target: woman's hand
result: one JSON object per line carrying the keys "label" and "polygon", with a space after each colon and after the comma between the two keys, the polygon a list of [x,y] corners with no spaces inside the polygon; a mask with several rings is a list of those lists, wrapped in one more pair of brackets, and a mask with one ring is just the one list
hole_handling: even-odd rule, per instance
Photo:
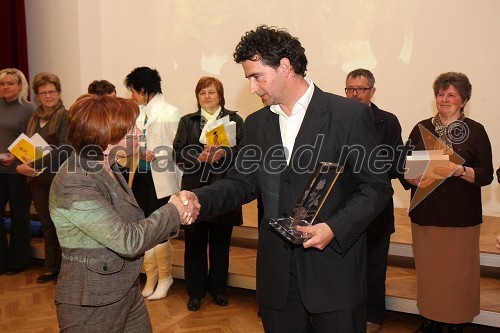
{"label": "woman's hand", "polygon": [[12,165],[16,160],[17,159],[13,154],[9,153],[3,153],[4,157],[4,158],[0,160],[0,163],[4,165]]}
{"label": "woman's hand", "polygon": [[179,196],[175,194],[170,197],[169,203],[172,203],[177,209],[179,213],[182,225],[189,225],[196,221],[200,211],[201,207],[195,194],[191,192],[185,191],[181,191]]}
{"label": "woman's hand", "polygon": [[451,176],[457,177],[461,175],[463,170],[460,165],[458,165],[452,162],[448,162],[448,165],[444,167],[437,167],[433,169],[433,173],[442,177],[446,178],[453,177]]}
{"label": "woman's hand", "polygon": [[417,187],[424,188],[428,186],[434,182],[435,181],[435,177],[431,174],[425,174],[421,176],[414,179],[406,179],[407,182],[412,185]]}
{"label": "woman's hand", "polygon": [[140,149],[139,151],[140,159],[141,159],[147,162],[151,162],[155,159],[155,155],[151,150],[145,149]]}
{"label": "woman's hand", "polygon": [[25,163],[16,167],[16,172],[25,176],[30,177],[35,177],[37,173],[36,168],[35,170],[32,166],[32,163]]}
{"label": "woman's hand", "polygon": [[219,161],[221,158],[225,156],[225,150],[223,149],[219,146],[215,146],[205,145],[203,150],[198,157],[198,161],[206,163],[213,164]]}

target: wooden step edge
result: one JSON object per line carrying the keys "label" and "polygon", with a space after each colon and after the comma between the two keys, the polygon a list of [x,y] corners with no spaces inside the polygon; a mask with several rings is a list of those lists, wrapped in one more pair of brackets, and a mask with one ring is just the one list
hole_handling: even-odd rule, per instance
{"label": "wooden step edge", "polygon": [[[418,314],[417,304],[416,306],[417,288],[416,271],[414,267],[389,265],[387,270],[386,289],[386,299],[388,309],[397,311]],[[498,294],[498,279],[500,272],[497,268],[485,269],[484,276],[482,275],[480,279],[480,283],[481,287],[480,291],[481,295],[480,314],[474,319],[474,323],[497,327],[500,327],[500,294]],[[404,265],[409,259],[395,259]]]}
{"label": "wooden step edge", "polygon": [[[404,257],[413,258],[412,244],[394,243],[390,242],[389,255],[396,256]],[[486,252],[480,252],[480,265],[486,267],[500,267],[500,252],[495,254]]]}
{"label": "wooden step edge", "polygon": [[[386,298],[386,305],[388,310],[416,314],[418,314],[418,309],[416,305],[416,300],[392,295],[388,295]],[[256,279],[254,275],[248,275],[229,272],[228,281],[228,286],[252,290],[256,290]],[[473,323],[483,325],[494,327],[500,327],[500,313],[486,310],[481,310],[479,315],[475,317]],[[184,280],[184,266],[173,264],[173,274],[174,278]],[[44,258],[43,246],[32,247],[32,257],[40,259]],[[489,258],[490,255],[485,255],[486,259],[483,259],[483,254],[481,254],[481,263],[483,266],[483,260],[492,260],[496,266],[493,267],[499,267],[498,255]],[[393,250],[391,254],[400,253]],[[402,244],[394,244],[398,246]],[[408,251],[408,249],[404,249],[404,251]]]}
{"label": "wooden step edge", "polygon": [[[239,288],[250,290],[256,290],[256,276],[242,274],[234,273],[229,272],[227,284],[229,286]],[[174,264],[172,268],[172,276],[177,279],[185,279],[184,271],[184,267],[179,265]]]}
{"label": "wooden step edge", "polygon": [[[394,241],[396,240],[391,239],[391,243],[390,241],[391,246],[412,246],[412,244],[411,242],[401,241]],[[479,253],[481,253],[500,256],[500,252],[495,248],[494,250],[486,249],[483,247],[484,248],[480,250],[481,252]],[[491,236],[491,243],[494,244],[494,242],[495,236]]]}
{"label": "wooden step edge", "polygon": [[242,225],[244,226],[234,226],[232,234],[232,238],[243,238],[255,240],[258,240],[258,230],[256,227],[250,226],[246,226]]}
{"label": "wooden step edge", "polygon": [[[258,240],[258,230],[255,226],[245,225],[240,226],[233,227],[233,232],[232,239],[241,239]],[[398,237],[391,237],[391,249],[394,253],[394,255],[399,255],[404,256],[413,257],[411,246],[412,246],[411,242],[405,241],[400,241],[393,239]],[[487,254],[483,260],[485,261],[480,264],[485,266],[500,267],[500,253],[493,246],[491,250],[488,246],[488,249],[482,249],[480,254]],[[494,237],[492,235],[492,245],[494,241]]]}
{"label": "wooden step edge", "polygon": [[[412,245],[398,243],[400,244],[391,243],[389,250],[389,255],[392,256],[404,257],[409,258],[413,258]],[[500,254],[495,254],[480,252],[480,265],[484,267],[500,267]],[[243,238],[239,239],[233,235],[232,246],[236,246],[248,248],[257,248],[257,240],[253,241],[252,239]],[[43,246],[31,246],[31,257],[38,259],[44,259],[44,251]]]}
{"label": "wooden step edge", "polygon": [[[387,310],[407,313],[414,314],[418,315],[419,313],[416,300],[393,296],[386,296],[386,306]],[[482,325],[494,327],[500,327],[500,313],[484,310],[480,310],[480,313],[474,319],[472,323]]]}
{"label": "wooden step edge", "polygon": [[[419,314],[417,306],[416,300],[408,298],[388,295],[386,298],[386,306],[388,310],[413,314]],[[243,275],[229,272],[228,286],[252,290],[256,290],[256,278],[253,276]],[[486,310],[480,310],[480,314],[474,318],[473,324],[484,325],[494,327],[500,327],[500,313]],[[183,267],[174,265],[173,270],[173,276],[177,279],[184,279],[184,272]]]}

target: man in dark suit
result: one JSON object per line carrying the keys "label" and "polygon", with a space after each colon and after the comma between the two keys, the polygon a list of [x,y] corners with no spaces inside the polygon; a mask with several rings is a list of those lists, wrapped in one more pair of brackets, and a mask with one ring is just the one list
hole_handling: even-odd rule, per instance
{"label": "man in dark suit", "polygon": [[[394,207],[392,197],[384,209],[373,221],[367,229],[367,247],[368,251],[367,270],[368,293],[367,308],[367,333],[378,332],[385,317],[385,285],[388,254],[391,234],[395,231],[394,222]],[[381,152],[387,164],[386,169],[391,179],[397,178],[404,179],[399,171],[397,163],[400,159],[403,146],[400,123],[395,115],[378,108],[371,100],[376,90],[374,76],[369,70],[360,68],[352,71],[347,75],[345,92],[347,98],[357,100],[370,106],[372,111],[376,131],[379,139],[384,148]]]}
{"label": "man in dark suit", "polygon": [[[256,93],[266,106],[246,118],[244,146],[237,156],[235,164],[226,177],[213,185],[194,190],[202,206],[201,219],[228,211],[261,195],[264,207],[264,218],[260,225],[257,261],[257,297],[265,332],[327,332],[358,333],[365,330],[366,314],[366,243],[365,230],[386,204],[393,192],[385,172],[376,173],[373,153],[378,142],[370,110],[366,105],[322,91],[305,77],[307,58],[299,40],[284,30],[260,25],[255,31],[249,31],[243,36],[234,53],[234,60],[242,65],[250,84],[250,93]],[[290,216],[318,161],[342,163],[344,169],[317,218],[318,223],[300,230],[309,233],[313,236],[301,245],[292,245],[269,226],[270,218]]]}

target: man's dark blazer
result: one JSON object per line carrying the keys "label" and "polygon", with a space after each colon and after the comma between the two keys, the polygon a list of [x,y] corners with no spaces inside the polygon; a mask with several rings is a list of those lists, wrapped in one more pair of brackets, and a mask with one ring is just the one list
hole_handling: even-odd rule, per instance
{"label": "man's dark blazer", "polygon": [[[245,142],[237,157],[235,165],[224,179],[213,185],[194,190],[202,206],[201,218],[233,209],[237,206],[255,199],[261,193],[264,206],[264,219],[260,224],[257,263],[257,297],[259,302],[274,309],[281,309],[287,303],[290,256],[295,256],[300,291],[305,307],[309,312],[314,313],[351,309],[363,303],[366,297],[366,244],[365,231],[370,222],[379,214],[393,193],[386,173],[375,173],[370,164],[374,165],[374,154],[370,154],[378,144],[371,111],[367,105],[335,95],[326,93],[315,87],[314,92],[295,142],[289,166],[287,166],[280,135],[279,116],[266,107],[249,116],[245,122]],[[317,161],[338,162],[346,166],[343,172],[322,209],[317,220],[326,222],[335,234],[334,240],[322,251],[313,248],[305,249],[300,245],[292,251],[288,242],[271,229],[268,222],[270,218],[290,215],[310,176]]]}
{"label": "man's dark blazer", "polygon": [[[399,178],[402,185],[407,186],[403,175],[397,165],[398,161],[401,165],[404,159],[401,161],[403,144],[401,136],[402,129],[397,117],[393,114],[380,109],[373,103],[371,103],[376,132],[381,144],[392,147],[387,152],[385,161],[391,160],[391,166],[388,173],[390,179],[394,179]],[[367,238],[377,238],[387,236],[391,234],[395,231],[394,222],[394,208],[393,199],[391,198],[381,213],[376,217],[367,230]]]}

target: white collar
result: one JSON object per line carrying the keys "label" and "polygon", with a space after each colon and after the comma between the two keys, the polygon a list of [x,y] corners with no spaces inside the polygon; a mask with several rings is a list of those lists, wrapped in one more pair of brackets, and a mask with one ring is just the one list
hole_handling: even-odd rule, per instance
{"label": "white collar", "polygon": [[[309,104],[312,98],[314,91],[314,85],[312,80],[308,78],[305,78],[306,81],[308,85],[308,88],[304,94],[297,101],[294,105],[292,109],[291,115],[295,114],[301,110],[307,110]],[[275,113],[284,116],[288,118],[288,117],[282,109],[280,105],[276,104],[277,105],[272,105],[270,106],[270,110]]]}
{"label": "white collar", "polygon": [[200,108],[201,110],[201,116],[207,120],[207,122],[210,122],[217,119],[218,116],[221,111],[221,106],[219,106],[215,111],[213,114],[211,114],[207,111],[202,108]]}

